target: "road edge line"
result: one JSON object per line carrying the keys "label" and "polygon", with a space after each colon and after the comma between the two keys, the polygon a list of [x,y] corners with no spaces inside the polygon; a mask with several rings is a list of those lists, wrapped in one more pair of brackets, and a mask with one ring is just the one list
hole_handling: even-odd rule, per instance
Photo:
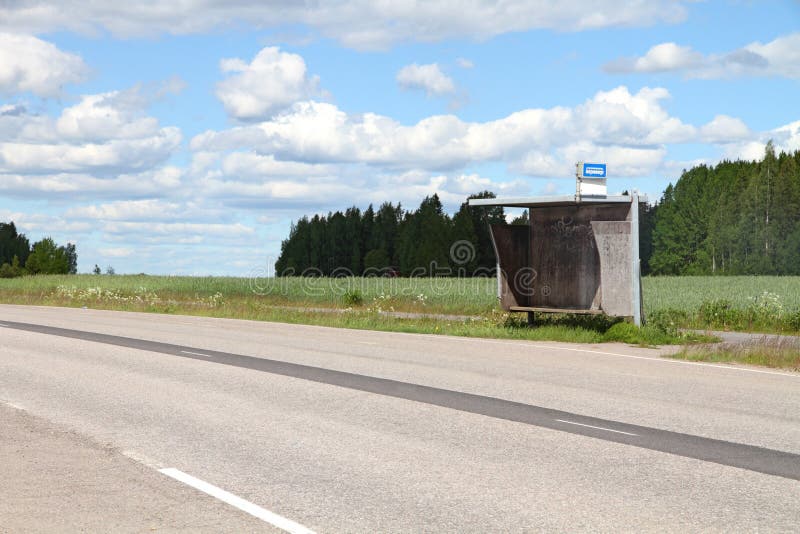
{"label": "road edge line", "polygon": [[163,474],[211,496],[225,503],[291,534],[314,534],[313,531],[300,524],[261,507],[216,486],[194,477],[175,468],[165,468],[157,470]]}

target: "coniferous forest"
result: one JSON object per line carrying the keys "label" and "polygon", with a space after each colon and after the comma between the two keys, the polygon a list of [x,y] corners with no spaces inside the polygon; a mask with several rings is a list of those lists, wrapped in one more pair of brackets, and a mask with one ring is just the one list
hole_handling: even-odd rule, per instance
{"label": "coniferous forest", "polygon": [[653,274],[693,275],[710,274],[749,274],[800,275],[800,151],[777,156],[770,142],[760,162],[723,162],[714,167],[699,166],[685,172],[674,186],[669,186],[656,208],[649,265]]}
{"label": "coniferous forest", "polygon": [[[668,186],[658,203],[641,207],[640,248],[643,274],[664,275],[730,275],[749,274],[800,275],[800,152],[776,154],[770,142],[761,161],[724,161],[713,167],[701,165],[684,172],[676,184]],[[445,212],[438,196],[424,198],[417,210],[405,210],[400,204],[384,203],[375,211],[371,205],[363,211],[356,207],[322,216],[304,217],[292,225],[289,237],[283,241],[276,269],[277,274],[301,274],[321,276],[381,274],[428,276],[452,273],[485,274],[496,265],[488,229],[488,223],[503,223],[506,219],[502,208],[470,208],[465,201],[452,217]],[[472,249],[450,252],[455,243],[472,243]],[[493,193],[485,191],[468,198],[494,197]],[[512,221],[518,224],[528,223],[525,216]]]}

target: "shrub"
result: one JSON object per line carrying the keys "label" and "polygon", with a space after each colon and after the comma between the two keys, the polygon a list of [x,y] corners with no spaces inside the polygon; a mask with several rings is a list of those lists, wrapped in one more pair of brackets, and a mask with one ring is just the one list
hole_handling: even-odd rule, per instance
{"label": "shrub", "polygon": [[618,322],[609,328],[603,335],[603,339],[606,341],[613,341],[636,344],[641,342],[640,329],[633,324],[626,322]]}
{"label": "shrub", "polygon": [[784,308],[781,302],[779,295],[765,291],[761,295],[751,298],[748,306],[746,310],[747,316],[750,323],[771,324],[779,323],[784,315]]}
{"label": "shrub", "polygon": [[788,328],[793,331],[800,331],[800,309],[786,315],[785,319],[785,323]]}
{"label": "shrub", "polygon": [[675,336],[679,334],[679,328],[686,326],[689,322],[689,316],[688,311],[670,308],[657,310],[649,314],[646,318],[647,324],[651,327],[656,329],[668,335]]}
{"label": "shrub", "polygon": [[7,263],[3,263],[0,267],[0,278],[13,278],[21,276],[25,274],[25,270],[20,266],[20,262],[18,256],[14,255],[11,264]]}
{"label": "shrub", "polygon": [[346,306],[359,306],[363,304],[364,300],[363,295],[360,290],[356,289],[350,289],[345,291],[343,295],[343,301]]}
{"label": "shrub", "polygon": [[700,321],[705,325],[722,327],[725,328],[742,321],[742,312],[734,307],[731,301],[726,299],[714,299],[705,301],[701,305],[698,312]]}

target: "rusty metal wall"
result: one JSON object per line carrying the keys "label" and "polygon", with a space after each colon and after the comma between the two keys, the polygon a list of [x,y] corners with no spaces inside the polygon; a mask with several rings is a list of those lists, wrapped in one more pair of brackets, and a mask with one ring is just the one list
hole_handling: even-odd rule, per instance
{"label": "rusty metal wall", "polygon": [[590,221],[624,221],[630,219],[630,204],[582,205],[555,207],[531,207],[531,253],[529,264],[538,274],[529,303],[535,307],[575,309],[598,309],[600,300],[600,260]]}
{"label": "rusty metal wall", "polygon": [[500,271],[498,275],[500,279],[499,297],[502,308],[506,310],[513,306],[529,306],[529,298],[531,282],[529,276],[531,269],[529,264],[531,237],[531,228],[526,225],[491,225],[491,233],[499,263]]}

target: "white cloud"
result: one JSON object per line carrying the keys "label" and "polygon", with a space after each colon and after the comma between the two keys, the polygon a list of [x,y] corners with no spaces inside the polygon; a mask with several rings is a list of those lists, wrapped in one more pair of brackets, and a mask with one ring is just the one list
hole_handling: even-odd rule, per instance
{"label": "white cloud", "polygon": [[703,55],[687,46],[679,46],[674,43],[665,43],[654,46],[644,56],[637,58],[624,58],[613,61],[603,67],[607,72],[682,72],[686,77],[707,79],[742,77],[783,77],[796,79],[800,78],[800,33],[785,35],[767,43],[753,42],[741,48],[725,53]]}
{"label": "white cloud", "polygon": [[60,116],[53,118],[46,115],[33,115],[24,110],[9,114],[0,114],[0,187],[16,180],[14,176],[33,175],[47,179],[47,175],[61,176],[71,174],[94,176],[117,176],[147,172],[164,163],[181,144],[181,131],[174,127],[160,127],[156,119],[143,114],[147,101],[137,89],[84,96],[77,104],[62,110]]}
{"label": "white cloud", "polygon": [[588,141],[578,141],[558,148],[552,153],[545,153],[534,151],[527,153],[523,160],[512,165],[513,170],[529,175],[545,177],[564,176],[566,168],[574,174],[574,162],[592,160],[607,162],[609,175],[615,177],[627,176],[638,177],[649,175],[662,165],[667,155],[667,149],[662,146],[644,146],[640,147],[622,146],[610,146]]}
{"label": "white cloud", "polygon": [[475,174],[456,173],[438,174],[420,170],[408,171],[396,174],[386,173],[364,173],[342,166],[336,175],[328,177],[298,177],[287,179],[266,177],[259,181],[238,181],[235,176],[219,176],[200,179],[197,183],[207,196],[232,207],[263,210],[288,209],[299,210],[298,215],[312,209],[338,209],[353,204],[364,206],[370,203],[377,205],[388,200],[413,206],[426,196],[437,193],[445,204],[455,208],[470,194],[485,189],[489,189],[498,193],[521,194],[527,191],[527,185],[523,180],[497,181]]}
{"label": "white cloud", "polygon": [[[79,56],[62,51],[50,43],[29,35],[0,33],[0,94],[14,94],[28,92],[44,97],[55,97],[60,95],[64,85],[83,81],[88,73],[88,67]],[[0,8],[1,14],[4,8]]]}
{"label": "white cloud", "polygon": [[176,202],[171,202],[158,199],[143,199],[141,200],[120,201],[104,204],[78,207],[68,210],[65,215],[70,218],[79,219],[122,220],[156,220],[173,219],[181,215],[185,215],[181,205]]}
{"label": "white cloud", "polygon": [[[669,115],[660,102],[670,95],[664,88],[644,88],[632,95],[625,86],[602,92],[575,108],[525,109],[497,120],[481,123],[464,121],[453,115],[434,115],[408,127],[388,117],[375,114],[349,115],[329,103],[303,102],[295,104],[290,111],[272,120],[219,132],[209,131],[195,137],[190,145],[193,150],[216,152],[246,148],[282,160],[316,164],[365,164],[392,169],[415,169],[457,171],[469,164],[493,161],[505,162],[511,167],[538,176],[546,169],[549,174],[560,168],[556,175],[569,176],[572,162],[556,156],[571,153],[565,148],[582,146],[587,150],[606,150],[610,156],[621,160],[608,162],[619,169],[642,170],[642,158],[656,163],[654,155],[663,155],[663,144],[696,141],[699,129]],[[543,157],[553,164],[533,164],[536,157]]]}
{"label": "white cloud", "polygon": [[116,175],[112,177],[99,177],[84,173],[57,172],[52,174],[30,174],[0,173],[0,191],[9,196],[37,198],[51,197],[56,198],[70,197],[83,198],[135,198],[167,195],[174,192],[181,184],[184,170],[174,166],[164,166],[138,173]]}
{"label": "white cloud", "polygon": [[456,61],[457,65],[462,68],[466,69],[470,69],[474,68],[474,64],[471,60],[464,58],[460,57],[456,59]]}
{"label": "white cloud", "polygon": [[113,139],[100,143],[89,143],[78,145],[63,143],[43,144],[39,145],[25,142],[0,142],[0,173],[84,172],[115,173],[122,171],[138,171],[147,169],[164,162],[179,145],[181,138],[178,128],[165,128],[156,136],[140,139],[127,140]]}
{"label": "white cloud", "polygon": [[[109,139],[135,139],[157,135],[159,131],[158,122],[154,117],[142,117],[140,106],[126,98],[126,92],[113,92],[103,94],[85,95],[78,104],[64,109],[55,124],[55,128],[52,132],[56,138],[61,139],[81,141],[99,141]],[[36,132],[36,136],[45,137],[46,132]],[[50,128],[49,124],[44,126]]]}
{"label": "white cloud", "polygon": [[778,128],[769,133],[769,137],[775,142],[777,151],[791,152],[800,150],[800,120],[799,120]]}
{"label": "white cloud", "polygon": [[221,166],[224,175],[237,177],[241,179],[262,179],[266,177],[276,177],[293,178],[315,176],[331,176],[335,171],[331,166],[290,161],[277,161],[273,155],[260,155],[254,152],[233,152],[224,157]]}
{"label": "white cloud", "polygon": [[452,79],[443,73],[436,63],[423,65],[419,65],[415,63],[402,67],[397,74],[396,79],[401,88],[408,89],[420,89],[425,91],[429,95],[441,95],[455,92],[455,85]]}
{"label": "white cloud", "polygon": [[717,115],[714,119],[705,125],[700,130],[700,135],[705,141],[713,143],[726,143],[745,139],[749,139],[753,137],[753,133],[740,119],[724,115]]}
{"label": "white cloud", "polygon": [[61,241],[76,242],[75,236],[88,233],[92,229],[91,224],[84,221],[78,221],[68,220],[60,216],[41,213],[29,213],[0,209],[0,221],[13,221],[17,227],[19,232],[26,234],[31,242],[38,240],[42,237],[68,234],[68,238]]}
{"label": "white cloud", "polygon": [[103,29],[122,36],[151,35],[160,33],[183,34],[203,32],[216,28],[246,25],[255,28],[280,27],[303,24],[352,48],[379,48],[406,41],[437,41],[448,38],[487,39],[500,34],[538,29],[577,31],[596,28],[649,25],[661,22],[679,22],[687,16],[683,0],[653,0],[645,2],[638,0],[564,0],[557,2],[542,0],[508,0],[501,2],[476,2],[469,0],[432,0],[424,2],[413,0],[395,0],[391,2],[376,2],[372,0],[344,0],[333,2],[298,2],[294,0],[277,0],[262,3],[234,2],[223,0],[187,0],[179,2],[166,2],[155,0],[114,4],[113,9],[105,2],[90,2],[75,0],[34,0],[27,2],[6,2],[0,5],[0,30],[42,33],[67,29],[90,33]]}
{"label": "white cloud", "polygon": [[693,68],[702,64],[703,59],[702,55],[687,46],[680,46],[672,42],[667,42],[652,47],[644,56],[637,58],[623,58],[605,65],[604,69],[608,72],[660,72]]}
{"label": "white cloud", "polygon": [[238,58],[221,60],[220,65],[222,72],[234,74],[217,84],[216,94],[232,117],[242,120],[254,120],[267,118],[283,110],[296,101],[308,99],[319,93],[317,76],[308,78],[305,62],[301,56],[281,51],[276,47],[268,47],[261,50],[249,64]]}
{"label": "white cloud", "polygon": [[[422,197],[436,192],[449,206],[457,205],[471,192],[487,189],[506,195],[522,195],[535,192],[525,180],[494,180],[471,172],[471,166],[495,162],[504,163],[510,175],[571,179],[576,161],[597,159],[608,163],[612,177],[638,177],[671,171],[668,146],[684,143],[714,143],[735,157],[763,151],[764,136],[750,130],[740,119],[720,114],[705,125],[690,125],[669,114],[662,103],[671,95],[663,88],[643,88],[632,94],[625,86],[597,93],[578,106],[522,110],[489,122],[466,122],[453,115],[434,115],[409,126],[378,114],[347,114],[331,103],[300,102],[273,120],[195,136],[190,144],[199,161],[193,174],[196,188],[225,205],[247,209],[275,209],[314,210],[355,204],[379,203],[389,198],[414,207]],[[768,133],[782,146],[800,145],[800,123]]]}
{"label": "white cloud", "polygon": [[769,140],[773,141],[776,152],[784,152],[791,153],[800,150],[800,119],[769,131],[763,132],[757,135],[755,139],[743,140],[739,142],[728,144],[724,152],[724,158],[729,159],[761,160],[764,156],[766,145]]}

